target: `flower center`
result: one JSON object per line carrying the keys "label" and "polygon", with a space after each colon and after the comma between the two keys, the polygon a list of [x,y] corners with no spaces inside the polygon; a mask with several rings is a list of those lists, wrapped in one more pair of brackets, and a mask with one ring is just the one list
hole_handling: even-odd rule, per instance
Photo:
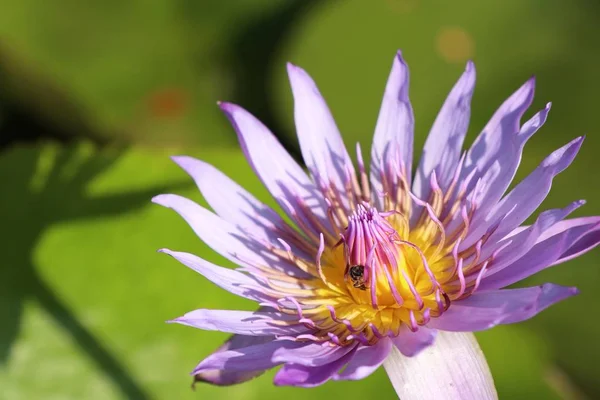
{"label": "flower center", "polygon": [[357,340],[370,345],[387,336],[397,336],[404,323],[413,331],[448,310],[452,301],[468,296],[474,292],[493,255],[487,254],[482,255],[482,245],[487,238],[482,238],[474,244],[461,248],[462,241],[469,229],[469,213],[465,207],[461,212],[443,205],[441,191],[433,191],[427,203],[413,197],[413,203],[421,209],[415,221],[410,221],[402,207],[392,207],[391,211],[381,212],[367,202],[359,203],[347,219],[346,228],[340,232],[340,241],[319,252],[317,264],[324,287],[319,291],[320,305],[307,313],[321,330],[318,335],[342,344]]}
{"label": "flower center", "polygon": [[[286,258],[312,277],[308,278],[292,278],[301,289],[294,289],[270,283],[276,290],[290,294],[271,305],[285,313],[298,315],[300,321],[312,329],[312,333],[300,335],[294,339],[326,341],[342,345],[358,341],[366,345],[375,344],[380,338],[398,336],[403,325],[414,331],[447,311],[453,301],[469,296],[476,290],[488,266],[500,249],[484,246],[493,229],[476,238],[470,231],[470,222],[477,207],[473,200],[464,196],[469,179],[458,185],[459,168],[445,191],[441,189],[433,172],[430,181],[430,189],[426,199],[419,199],[410,192],[404,168],[394,169],[392,163],[379,169],[381,186],[376,201],[371,195],[365,169],[358,149],[360,183],[353,174],[348,173],[344,196],[334,184],[322,185],[321,189],[328,205],[327,217],[333,230],[324,229],[322,222],[309,212],[304,203],[298,202],[298,208],[288,207],[295,220],[319,247],[313,263],[293,254],[291,246],[282,241],[286,250],[271,250]],[[311,254],[310,245],[305,245],[306,254]]]}
{"label": "flower center", "polygon": [[345,272],[344,277],[350,294],[357,304],[369,304],[376,310],[387,307],[396,308],[402,307],[419,312],[424,309],[438,308],[440,314],[446,306],[442,300],[444,294],[437,277],[443,273],[440,263],[436,263],[436,270],[432,270],[427,258],[418,245],[402,238],[396,229],[386,218],[394,222],[395,213],[380,213],[374,208],[360,205],[357,210],[350,218],[342,239],[345,255]]}
{"label": "flower center", "polygon": [[451,268],[455,265],[451,257],[442,257],[430,246],[420,246],[422,232],[417,231],[407,237],[403,237],[400,233],[405,222],[403,216],[397,212],[380,212],[366,204],[361,204],[348,219],[348,224],[339,243],[331,249],[329,264],[323,266],[323,274],[330,287],[343,288],[347,296],[337,296],[329,310],[331,317],[356,330],[368,320],[370,341],[384,334],[397,335],[402,323],[406,323],[413,330],[428,322],[430,318],[441,315],[450,305],[450,299],[443,285],[452,274]]}

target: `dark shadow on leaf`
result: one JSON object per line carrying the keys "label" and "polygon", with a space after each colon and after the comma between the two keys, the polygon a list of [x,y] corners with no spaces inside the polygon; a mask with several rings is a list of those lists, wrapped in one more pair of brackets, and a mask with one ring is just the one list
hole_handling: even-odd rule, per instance
{"label": "dark shadow on leaf", "polygon": [[167,191],[176,191],[189,186],[189,183],[159,186],[109,195],[96,196],[87,194],[87,186],[113,165],[127,149],[95,151],[85,151],[83,146],[73,145],[66,148],[47,146],[43,147],[15,147],[0,155],[0,178],[3,185],[3,193],[0,197],[0,219],[3,223],[4,239],[3,261],[0,267],[0,292],[2,296],[0,303],[0,318],[2,325],[0,332],[0,363],[8,363],[11,348],[18,334],[25,301],[35,300],[64,330],[70,334],[83,353],[92,359],[96,364],[120,389],[124,397],[134,399],[145,399],[149,397],[115,356],[77,318],[67,304],[63,303],[53,290],[41,277],[33,255],[43,234],[56,224],[86,219],[112,217],[134,210],[148,203],[152,196]]}
{"label": "dark shadow on leaf", "polygon": [[2,42],[0,46],[0,149],[8,147],[13,143],[34,142],[44,139],[51,139],[55,141],[67,142],[84,138],[98,144],[107,144],[109,137],[125,137],[125,132],[120,132],[120,136],[113,133],[109,135],[90,122],[88,111],[63,85],[53,81],[50,76],[43,73],[14,47]]}

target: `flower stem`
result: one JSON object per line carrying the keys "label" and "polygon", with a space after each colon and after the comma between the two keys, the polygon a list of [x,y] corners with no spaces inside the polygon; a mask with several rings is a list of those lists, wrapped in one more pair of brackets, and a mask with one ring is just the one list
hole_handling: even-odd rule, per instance
{"label": "flower stem", "polygon": [[472,333],[459,333],[439,331],[434,344],[413,357],[407,357],[403,355],[394,347],[383,365],[400,399],[405,400],[421,399],[476,400],[496,400],[498,397],[491,374],[484,355]]}

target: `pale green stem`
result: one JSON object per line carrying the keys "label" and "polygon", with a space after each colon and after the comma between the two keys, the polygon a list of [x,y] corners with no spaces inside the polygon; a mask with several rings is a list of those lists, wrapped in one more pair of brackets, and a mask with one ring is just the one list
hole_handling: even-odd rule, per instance
{"label": "pale green stem", "polygon": [[439,331],[434,344],[414,357],[405,357],[394,347],[383,365],[398,395],[401,400],[426,400],[430,399],[459,400],[497,400],[498,397],[491,374],[484,355],[472,333],[465,333],[443,332]]}

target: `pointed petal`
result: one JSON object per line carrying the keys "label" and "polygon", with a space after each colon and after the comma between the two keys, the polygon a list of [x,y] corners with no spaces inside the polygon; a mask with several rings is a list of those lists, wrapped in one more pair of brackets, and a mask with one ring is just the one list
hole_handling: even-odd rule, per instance
{"label": "pointed petal", "polygon": [[504,102],[494,114],[479,136],[477,138],[467,153],[465,162],[465,166],[461,172],[461,182],[475,170],[479,171],[475,175],[468,191],[470,191],[479,177],[488,169],[491,164],[500,154],[503,150],[503,144],[512,141],[514,136],[520,131],[520,121],[523,115],[530,105],[533,99],[535,86],[535,80],[532,78],[523,85]]}
{"label": "pointed petal", "polygon": [[[220,369],[215,369],[211,370],[205,370],[194,375],[194,384],[198,381],[220,386],[226,386],[240,383],[248,381],[264,373],[265,369],[253,371],[235,371]],[[225,343],[216,350],[213,354],[217,353],[251,346],[260,345],[272,341],[275,337],[265,336],[256,336],[232,335]]]}
{"label": "pointed petal", "polygon": [[[511,180],[520,161],[521,153],[519,149],[536,130],[529,127],[524,126],[525,130],[520,130],[520,121],[523,115],[530,105],[533,99],[535,86],[535,79],[531,78],[506,100],[494,114],[468,151],[459,175],[460,189],[454,192],[454,198],[461,196],[465,198],[473,198],[478,201],[477,205],[480,209],[479,215],[475,214],[475,219],[488,216],[489,208],[495,205],[496,201],[483,202],[482,197],[487,196],[487,190],[496,197],[499,191],[501,195],[507,189],[502,182],[494,182],[498,179],[503,180],[507,179]],[[449,229],[451,232],[461,221],[460,212],[455,217]],[[462,245],[472,245],[470,238],[466,238]],[[535,118],[528,123],[532,126]],[[475,242],[480,237],[474,237]]]}
{"label": "pointed petal", "polygon": [[432,399],[461,400],[494,400],[498,398],[490,371],[484,355],[472,333],[458,333],[440,332],[434,345],[429,347],[415,357],[406,357],[394,348],[384,364],[387,373],[399,397],[403,400]]}
{"label": "pointed petal", "polygon": [[[484,217],[489,210],[499,201],[506,191],[512,181],[519,166],[521,160],[524,147],[529,138],[540,129],[545,122],[552,104],[548,103],[545,108],[535,115],[523,125],[517,133],[502,141],[498,152],[495,158],[489,162],[486,169],[482,170],[481,185],[484,189],[479,196],[474,199],[479,208],[479,212],[478,216]],[[478,224],[477,217],[472,224]]]}
{"label": "pointed petal", "polygon": [[549,193],[554,177],[564,170],[571,164],[578,152],[583,141],[583,137],[579,137],[552,153],[530,174],[524,179],[489,212],[484,216],[485,220],[478,224],[467,236],[461,246],[461,250],[470,246],[476,241],[489,229],[493,226],[499,225],[489,239],[490,244],[501,239],[522,223],[536,210]]}
{"label": "pointed petal", "polygon": [[157,195],[151,200],[155,203],[173,209],[187,222],[199,238],[215,251],[236,264],[243,266],[254,266],[259,265],[268,266],[293,276],[306,276],[305,273],[286,260],[266,251],[267,246],[254,238],[250,232],[242,230],[192,201],[181,196],[171,194]]}
{"label": "pointed petal", "polygon": [[262,292],[260,287],[256,281],[247,275],[237,271],[222,267],[217,266],[192,254],[181,252],[177,252],[166,249],[161,249],[160,252],[165,253],[173,257],[183,264],[197,272],[218,286],[236,295],[253,300],[258,302],[271,299]]}
{"label": "pointed petal", "polygon": [[[561,221],[574,211],[583,205],[586,201],[580,200],[572,203],[567,207],[560,209],[546,210],[540,214],[533,225],[527,227],[517,233],[512,232],[510,235],[497,242],[484,246],[481,255],[481,259],[486,259],[494,253],[497,248],[502,250],[494,256],[493,262],[489,265],[483,282],[508,267],[514,262],[529,252],[547,230]],[[480,289],[487,286],[483,285]]]}
{"label": "pointed petal", "polygon": [[[308,207],[310,213],[318,218],[325,227],[331,228],[325,212],[326,206],[321,194],[305,172],[292,158],[269,130],[257,119],[241,107],[230,103],[221,103],[220,106],[230,120],[236,131],[242,148],[252,168],[273,196],[289,215],[285,202],[294,206],[300,202]],[[320,231],[313,231],[317,236]],[[294,216],[290,216],[294,221]]]}
{"label": "pointed petal", "polygon": [[389,164],[405,165],[407,182],[411,181],[411,175],[413,151],[414,121],[413,110],[408,96],[409,82],[409,73],[408,68],[399,51],[394,59],[391,72],[387,82],[375,130],[372,148],[371,163],[371,182],[377,192],[382,192],[381,167],[385,167]]}
{"label": "pointed petal", "polygon": [[345,176],[348,168],[354,174],[354,169],[336,124],[326,103],[312,78],[301,68],[288,63],[287,68],[294,99],[294,109],[295,123],[301,150],[305,162],[314,177],[318,177],[327,183],[332,183],[340,189],[344,188]]}
{"label": "pointed petal", "polygon": [[251,371],[268,369],[283,363],[292,363],[307,366],[321,366],[333,362],[353,350],[352,346],[337,347],[325,346],[315,343],[297,342],[285,340],[275,340],[268,343],[215,353],[211,355],[198,364],[193,373],[197,373],[206,370],[222,369],[234,371]]}
{"label": "pointed petal", "polygon": [[246,244],[241,239],[246,235],[238,229],[225,221],[216,215],[193,201],[178,195],[170,194],[162,194],[155,197],[151,200],[155,203],[174,210],[185,220],[200,239],[217,252],[236,264],[240,264],[240,260],[236,257],[239,253],[252,259],[253,252],[248,249]]}
{"label": "pointed petal", "polygon": [[314,387],[323,384],[334,376],[336,372],[340,370],[354,355],[353,350],[340,358],[328,364],[315,367],[311,367],[295,364],[286,364],[279,370],[274,379],[274,384],[280,386]]}
{"label": "pointed petal", "polygon": [[582,227],[586,229],[591,228],[595,228],[600,222],[600,216],[590,216],[586,217],[582,217],[562,220],[558,222],[545,231],[538,239],[536,243],[542,242],[554,236],[562,233],[566,231],[571,231],[575,229]]}
{"label": "pointed petal", "polygon": [[567,287],[551,284],[545,284],[540,286],[520,289],[514,289],[492,290],[484,292],[479,292],[465,299],[456,302],[440,317],[432,319],[428,326],[441,330],[457,332],[464,332],[484,330],[499,324],[508,324],[522,321],[530,318],[557,302],[577,294],[578,290],[573,287]]}
{"label": "pointed petal", "polygon": [[403,325],[398,336],[393,339],[393,342],[400,352],[407,357],[411,357],[416,355],[426,348],[430,346],[434,343],[438,331],[422,326],[416,332],[412,332],[406,325]]}
{"label": "pointed petal", "polygon": [[550,234],[542,235],[535,245],[524,255],[503,269],[493,273],[483,279],[480,286],[480,290],[497,289],[513,284],[551,266],[567,261],[588,251],[600,244],[600,217],[587,217],[561,221],[554,225]]}
{"label": "pointed petal", "polygon": [[[570,260],[584,254],[598,246],[600,243],[600,223],[596,223],[589,229],[587,229],[585,234],[580,237],[571,247],[559,257],[559,259],[553,262],[553,266]],[[592,219],[596,219],[598,217],[589,217]],[[573,234],[568,236],[574,236]],[[566,240],[567,244],[568,240]]]}
{"label": "pointed petal", "polygon": [[388,356],[392,347],[392,340],[388,338],[385,338],[380,340],[377,344],[370,346],[363,346],[359,347],[350,361],[344,370],[333,376],[333,380],[359,380],[365,378],[375,372]]}
{"label": "pointed petal", "polygon": [[223,219],[239,227],[251,230],[257,237],[266,238],[273,242],[282,234],[275,230],[282,227],[286,224],[275,211],[261,202],[215,167],[203,161],[187,156],[176,156],[171,158],[193,178],[200,191],[212,209]]}
{"label": "pointed petal", "polygon": [[431,173],[435,170],[438,183],[443,191],[449,187],[458,165],[465,136],[469,125],[471,107],[471,101],[475,85],[476,75],[474,64],[469,61],[464,72],[447,97],[431,129],[424,147],[421,161],[415,177],[413,188],[414,194],[421,199],[427,199],[430,191],[429,181]]}
{"label": "pointed petal", "polygon": [[215,310],[200,309],[189,312],[169,322],[185,325],[205,330],[209,330],[254,336],[293,335],[307,332],[309,328],[298,322],[298,316],[287,315],[272,311],[266,312],[235,311],[227,310]]}

